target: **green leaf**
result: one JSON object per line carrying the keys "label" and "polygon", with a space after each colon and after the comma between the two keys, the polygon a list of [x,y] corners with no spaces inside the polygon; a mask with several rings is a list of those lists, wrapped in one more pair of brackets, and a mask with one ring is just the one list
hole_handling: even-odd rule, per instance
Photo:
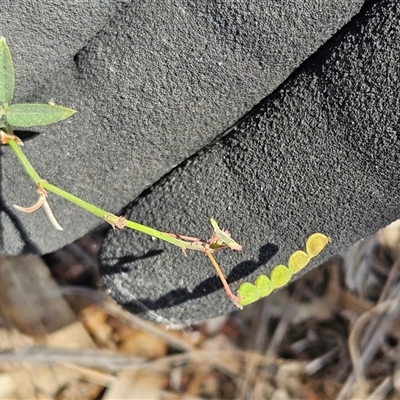
{"label": "green leaf", "polygon": [[14,69],[10,51],[4,37],[1,37],[0,40],[0,102],[7,103],[11,101],[13,96],[14,90]]}
{"label": "green leaf", "polygon": [[74,110],[59,106],[47,104],[13,104],[8,107],[6,115],[6,119],[9,124],[14,126],[25,127],[41,126],[51,124],[67,118],[75,112]]}

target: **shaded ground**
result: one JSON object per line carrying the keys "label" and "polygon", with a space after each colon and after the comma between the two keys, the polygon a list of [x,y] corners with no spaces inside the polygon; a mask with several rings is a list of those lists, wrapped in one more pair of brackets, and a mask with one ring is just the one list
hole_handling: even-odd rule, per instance
{"label": "shaded ground", "polygon": [[169,331],[123,311],[99,289],[96,258],[104,231],[100,229],[59,251],[42,258],[50,266],[52,277],[41,259],[33,256],[16,259],[0,258],[0,304],[1,308],[0,399],[18,398],[95,399],[196,399],[200,398],[281,399],[387,399],[400,397],[399,356],[400,291],[399,274],[400,252],[400,223],[395,223],[379,233],[366,239],[291,285],[242,311],[181,331]]}

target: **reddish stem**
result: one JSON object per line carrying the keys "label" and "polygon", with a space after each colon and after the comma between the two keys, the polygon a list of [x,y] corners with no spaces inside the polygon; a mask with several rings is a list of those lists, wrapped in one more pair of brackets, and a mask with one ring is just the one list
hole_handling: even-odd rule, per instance
{"label": "reddish stem", "polygon": [[210,252],[206,251],[205,252],[205,253],[210,260],[217,273],[217,274],[221,281],[228,297],[239,309],[243,309],[243,306],[240,304],[241,298],[235,295],[232,291],[227,282],[225,277],[220,268],[214,257]]}

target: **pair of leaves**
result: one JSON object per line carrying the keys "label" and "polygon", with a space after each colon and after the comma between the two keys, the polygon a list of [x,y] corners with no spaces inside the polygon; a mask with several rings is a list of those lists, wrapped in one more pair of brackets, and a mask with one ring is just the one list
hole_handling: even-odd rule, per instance
{"label": "pair of leaves", "polygon": [[17,104],[9,105],[13,97],[14,92],[15,76],[14,68],[10,51],[4,38],[0,38],[0,103],[2,103],[1,115],[5,120],[8,125],[21,127],[44,126],[67,118],[73,114],[74,110],[67,108],[50,104]]}
{"label": "pair of leaves", "polygon": [[293,275],[301,270],[309,263],[311,259],[315,257],[323,250],[330,240],[329,237],[321,233],[314,233],[307,238],[306,245],[306,251],[300,250],[295,251],[289,258],[288,262],[288,266],[282,265],[275,266],[271,272],[270,278],[265,275],[258,276],[254,284],[247,282],[241,284],[238,290],[238,294],[240,298],[240,304],[244,306],[248,305],[260,299],[269,295],[272,291],[285,285],[290,281]]}

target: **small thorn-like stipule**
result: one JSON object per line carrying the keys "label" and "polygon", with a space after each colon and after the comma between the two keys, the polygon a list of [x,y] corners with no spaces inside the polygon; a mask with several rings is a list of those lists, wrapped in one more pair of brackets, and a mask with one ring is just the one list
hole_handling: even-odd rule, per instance
{"label": "small thorn-like stipule", "polygon": [[63,229],[59,224],[54,215],[47,201],[45,200],[43,204],[43,208],[50,222],[56,230],[61,231],[63,231]]}
{"label": "small thorn-like stipule", "polygon": [[13,134],[9,134],[1,130],[0,131],[0,144],[6,144],[11,140],[15,140],[16,142],[19,146],[23,146],[24,145],[21,139],[15,135]]}
{"label": "small thorn-like stipule", "polygon": [[13,207],[22,212],[27,213],[31,213],[37,210],[41,207],[43,206],[46,201],[45,196],[41,194],[35,204],[29,207],[22,207],[14,204]]}

